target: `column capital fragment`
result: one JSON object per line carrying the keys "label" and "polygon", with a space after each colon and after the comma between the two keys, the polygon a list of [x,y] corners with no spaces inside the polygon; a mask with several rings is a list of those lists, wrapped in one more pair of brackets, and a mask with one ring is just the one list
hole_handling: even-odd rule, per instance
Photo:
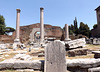
{"label": "column capital fragment", "polygon": [[21,10],[20,9],[16,9],[16,10],[19,14]]}
{"label": "column capital fragment", "polygon": [[41,6],[40,10],[44,10],[43,6],[42,8]]}

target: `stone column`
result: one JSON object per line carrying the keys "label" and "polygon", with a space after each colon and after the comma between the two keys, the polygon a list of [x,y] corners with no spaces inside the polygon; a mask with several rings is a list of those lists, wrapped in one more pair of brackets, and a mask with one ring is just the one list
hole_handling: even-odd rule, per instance
{"label": "stone column", "polygon": [[21,10],[20,9],[16,9],[17,13],[16,24],[16,37],[14,41],[13,48],[15,51],[17,49],[17,45],[20,44],[20,35],[19,37],[20,33],[20,12]]}
{"label": "stone column", "polygon": [[69,35],[69,31],[68,24],[65,24],[65,41],[69,41],[70,40]]}
{"label": "stone column", "polygon": [[20,29],[20,9],[15,9],[17,10],[17,14],[16,23],[16,39],[19,39]]}
{"label": "stone column", "polygon": [[40,31],[41,43],[43,43],[44,39],[44,30],[43,17],[43,12],[44,8],[40,8]]}

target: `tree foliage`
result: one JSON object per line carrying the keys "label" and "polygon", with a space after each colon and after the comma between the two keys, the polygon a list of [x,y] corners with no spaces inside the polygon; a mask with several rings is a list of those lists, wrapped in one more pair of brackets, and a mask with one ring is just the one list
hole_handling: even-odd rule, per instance
{"label": "tree foliage", "polygon": [[10,27],[6,27],[6,31],[7,33],[12,32],[16,31],[15,30],[15,29]]}
{"label": "tree foliage", "polygon": [[0,35],[4,35],[6,30],[5,20],[3,16],[1,14],[0,17]]}
{"label": "tree foliage", "polygon": [[10,27],[6,27],[5,20],[3,16],[1,14],[0,16],[0,35],[2,35],[15,31],[15,29]]}
{"label": "tree foliage", "polygon": [[80,22],[79,33],[80,34],[84,35],[88,37],[90,36],[90,30],[87,24],[85,24],[82,22]]}
{"label": "tree foliage", "polygon": [[78,30],[77,19],[75,16],[74,25],[74,32],[77,36],[78,32],[79,34]]}
{"label": "tree foliage", "polygon": [[97,24],[94,24],[93,29],[97,28]]}
{"label": "tree foliage", "polygon": [[[72,35],[74,34],[75,35],[81,34],[86,36],[89,37],[90,37],[90,29],[87,24],[85,24],[82,22],[80,22],[80,25],[78,29],[78,27],[77,23],[78,25],[77,21],[76,16],[74,22],[73,20],[74,24],[75,25],[71,24],[69,27],[69,34]],[[93,26],[96,27],[96,26],[97,25]],[[64,29],[64,31],[65,31],[65,30]]]}
{"label": "tree foliage", "polygon": [[71,23],[71,26],[69,26],[69,34],[72,35],[73,35],[75,30],[73,25]]}

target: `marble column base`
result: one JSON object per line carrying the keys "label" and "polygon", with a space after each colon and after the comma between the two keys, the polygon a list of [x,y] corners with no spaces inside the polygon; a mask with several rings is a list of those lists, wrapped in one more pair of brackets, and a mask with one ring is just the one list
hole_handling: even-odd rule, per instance
{"label": "marble column base", "polygon": [[67,42],[65,41],[70,41],[72,39],[68,38],[68,40],[66,37],[64,41]]}
{"label": "marble column base", "polygon": [[20,39],[15,39],[13,45],[13,50],[15,50],[19,47],[16,46],[22,44],[20,43]]}

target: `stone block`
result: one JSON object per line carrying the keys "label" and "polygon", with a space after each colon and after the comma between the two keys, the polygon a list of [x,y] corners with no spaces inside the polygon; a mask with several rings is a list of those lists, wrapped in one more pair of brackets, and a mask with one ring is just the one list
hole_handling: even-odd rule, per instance
{"label": "stone block", "polygon": [[66,72],[66,64],[65,51],[65,45],[59,41],[55,41],[48,43],[48,44],[45,49],[45,68],[44,72]]}

